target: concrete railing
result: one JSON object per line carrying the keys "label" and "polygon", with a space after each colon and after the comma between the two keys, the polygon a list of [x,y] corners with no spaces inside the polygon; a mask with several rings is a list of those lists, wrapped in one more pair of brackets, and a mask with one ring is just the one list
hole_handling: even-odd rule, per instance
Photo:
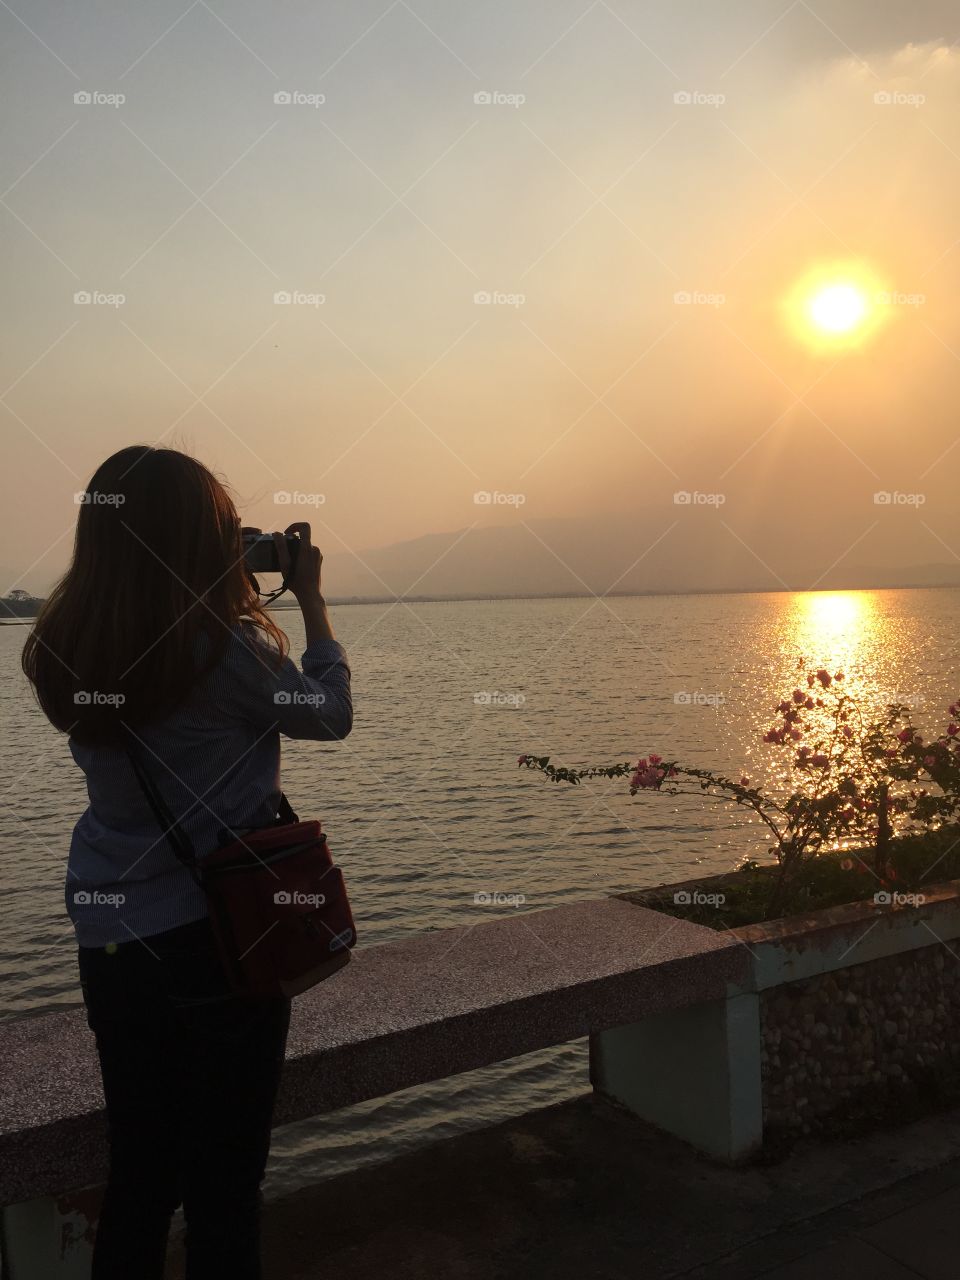
{"label": "concrete railing", "polygon": [[[607,899],[514,916],[358,950],[350,967],[295,1001],[276,1124],[288,1123],[582,1037],[591,1037],[594,1083],[628,1076],[631,1041],[607,1035],[692,1006],[713,1012],[690,1023],[679,1050],[690,1053],[689,1027],[697,1028],[730,1057],[734,1048],[727,1022],[728,995],[749,983],[749,953],[738,939],[619,900]],[[79,1190],[102,1184],[107,1166],[102,1092],[93,1039],[82,1009],[0,1024],[0,1056],[4,1069],[0,1106],[0,1202],[3,1206],[4,1280],[82,1279],[89,1272],[90,1215],[96,1198]],[[755,1082],[739,1080],[735,1062],[729,1078],[715,1082],[708,1107],[692,1131],[688,1116],[674,1130],[720,1158],[737,1158],[753,1139],[752,1119],[729,1121],[735,1094],[756,1091]],[[640,1109],[649,1119],[657,1104],[648,1097]]]}

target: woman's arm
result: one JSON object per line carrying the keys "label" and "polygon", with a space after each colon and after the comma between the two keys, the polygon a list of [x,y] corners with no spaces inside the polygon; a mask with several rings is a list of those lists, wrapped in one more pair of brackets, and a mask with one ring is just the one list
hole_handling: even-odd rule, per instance
{"label": "woman's arm", "polygon": [[276,650],[262,641],[252,626],[241,624],[229,649],[229,709],[233,715],[263,731],[274,728],[290,738],[327,741],[345,738],[351,731],[353,717],[349,667],[344,650],[335,640],[316,640],[309,644],[302,655],[302,672],[291,658],[283,658],[278,665]]}
{"label": "woman's arm", "polygon": [[309,646],[318,641],[333,641],[335,638],[329,618],[324,598],[318,592],[315,596],[298,598],[304,621],[307,645]]}
{"label": "woman's arm", "polygon": [[[352,705],[349,667],[344,650],[335,639],[320,585],[322,554],[312,545],[310,525],[305,522],[291,525],[283,535],[275,534],[281,572],[299,603],[304,620],[307,646],[302,657],[302,673],[291,660],[285,658],[278,669],[254,638],[243,642],[238,661],[240,678],[238,682],[242,713],[259,725],[276,727],[288,737],[331,741],[346,737],[352,729]],[[300,543],[292,574],[286,536],[299,534]]]}

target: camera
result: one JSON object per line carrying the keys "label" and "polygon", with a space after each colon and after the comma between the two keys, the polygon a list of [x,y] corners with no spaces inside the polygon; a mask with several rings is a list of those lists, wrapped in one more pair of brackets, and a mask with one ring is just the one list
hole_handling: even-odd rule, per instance
{"label": "camera", "polygon": [[[242,534],[242,544],[244,557],[248,571],[252,574],[281,572],[276,544],[271,534],[264,534],[258,531],[247,531]],[[288,535],[285,539],[290,558],[290,573],[293,571],[299,546],[299,538]]]}

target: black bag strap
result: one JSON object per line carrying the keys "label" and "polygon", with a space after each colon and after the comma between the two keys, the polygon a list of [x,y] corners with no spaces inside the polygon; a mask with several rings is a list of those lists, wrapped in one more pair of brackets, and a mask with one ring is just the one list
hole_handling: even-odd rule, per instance
{"label": "black bag strap", "polygon": [[[139,750],[130,739],[136,736],[130,733],[126,747],[126,751],[139,785],[163,833],[178,860],[190,870],[192,877],[200,884],[198,861],[191,841],[170,811],[149,772]],[[282,825],[295,824],[300,820],[282,791],[278,801],[278,823]]]}
{"label": "black bag strap", "polygon": [[281,792],[279,798],[277,807],[278,811],[278,816],[280,823],[284,825],[291,824],[295,824],[299,822],[298,816],[293,810],[285,794]]}
{"label": "black bag strap", "polygon": [[191,841],[170,811],[156,785],[146,768],[142,756],[132,743],[128,742],[126,750],[139,785],[163,833],[178,860],[189,869],[196,880],[197,876],[197,858]]}

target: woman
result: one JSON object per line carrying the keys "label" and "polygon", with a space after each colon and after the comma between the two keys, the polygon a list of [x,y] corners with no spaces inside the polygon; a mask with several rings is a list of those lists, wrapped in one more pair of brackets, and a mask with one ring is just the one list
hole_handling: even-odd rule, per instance
{"label": "woman", "polygon": [[300,671],[286,655],[287,639],[263,608],[243,558],[239,516],[224,486],[198,461],[174,450],[134,446],[114,454],[96,471],[80,507],[73,562],[45,605],[25,646],[22,663],[46,716],[68,736],[73,757],[86,776],[89,804],[72,834],[66,888],[67,909],[76,927],[83,996],[101,1064],[108,1122],[110,1170],[94,1251],[93,1280],[161,1278],[171,1214],[184,1204],[188,1279],[259,1277],[259,1202],[289,1019],[289,1000],[248,1000],[232,993],[218,958],[203,893],[173,853],[139,787],[125,746],[132,738],[170,810],[201,855],[241,828],[274,824],[279,796],[280,737],[339,740],[351,730],[350,674],[343,648],[334,639],[320,585],[321,556],[305,523],[286,530],[300,540],[292,571],[286,540],[276,534],[279,560],[303,614],[307,640]]}

